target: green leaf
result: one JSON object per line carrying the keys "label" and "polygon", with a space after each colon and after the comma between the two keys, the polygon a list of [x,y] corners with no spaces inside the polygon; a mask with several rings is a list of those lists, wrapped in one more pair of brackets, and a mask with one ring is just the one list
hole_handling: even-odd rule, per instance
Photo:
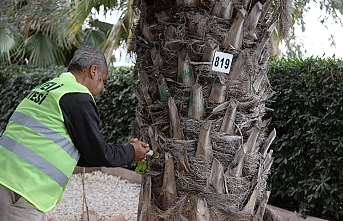
{"label": "green leaf", "polygon": [[144,162],[138,162],[136,167],[135,170],[136,173],[139,174],[143,175],[147,172],[148,172],[147,162],[146,161]]}

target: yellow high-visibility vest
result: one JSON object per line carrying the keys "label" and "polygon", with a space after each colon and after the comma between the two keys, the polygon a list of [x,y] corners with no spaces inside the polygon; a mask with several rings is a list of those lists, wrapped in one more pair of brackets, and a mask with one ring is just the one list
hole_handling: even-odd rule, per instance
{"label": "yellow high-visibility vest", "polygon": [[75,147],[65,126],[62,112],[59,103],[60,98],[67,93],[87,93],[92,96],[87,88],[77,82],[73,74],[67,72],[33,89],[23,100],[18,106],[10,119],[6,129],[0,139],[0,183],[23,197],[34,205],[40,210],[44,212],[51,210],[61,199],[67,184],[79,159],[79,152]]}

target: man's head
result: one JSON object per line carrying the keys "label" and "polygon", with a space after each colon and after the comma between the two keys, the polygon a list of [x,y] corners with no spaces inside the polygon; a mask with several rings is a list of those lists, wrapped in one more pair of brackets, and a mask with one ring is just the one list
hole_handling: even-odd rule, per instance
{"label": "man's head", "polygon": [[78,49],[75,53],[69,64],[68,69],[69,72],[73,73],[76,78],[77,82],[87,87],[95,99],[98,97],[100,93],[104,91],[104,83],[107,77],[108,73],[108,68],[105,56],[102,52],[94,48],[87,46],[85,46]]}

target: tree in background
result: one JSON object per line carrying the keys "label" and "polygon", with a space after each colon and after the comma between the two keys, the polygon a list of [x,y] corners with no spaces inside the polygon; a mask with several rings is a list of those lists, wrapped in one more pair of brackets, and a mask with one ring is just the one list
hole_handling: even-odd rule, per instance
{"label": "tree in background", "polygon": [[[4,0],[0,9],[0,64],[28,64],[43,67],[50,65],[66,65],[71,57],[75,49],[82,45],[88,45],[99,48],[105,53],[109,61],[114,61],[113,51],[123,44],[130,45],[132,40],[132,31],[133,25],[138,17],[139,13],[135,14],[131,7],[133,0],[60,0],[56,1],[52,0]],[[339,16],[343,11],[342,3],[334,0],[325,1],[319,2],[321,8],[327,12],[327,16],[320,21],[324,24],[327,17],[331,17],[340,23]],[[293,11],[292,22],[301,24],[304,30],[305,26],[303,19],[304,12],[311,10],[307,6],[310,1],[302,0],[297,0],[293,2]],[[113,25],[96,19],[96,13],[101,12],[115,11],[118,10],[121,14],[117,23]],[[295,36],[291,34],[291,38],[286,41],[288,55],[301,57],[303,48],[299,45],[294,44],[292,40]],[[280,40],[278,28],[271,37],[271,41],[273,50],[273,54],[280,54],[279,46]]]}
{"label": "tree in background", "polygon": [[[130,43],[132,33],[131,29],[134,19],[133,11],[131,5],[133,1],[103,1],[87,0],[77,1],[61,0],[57,1],[51,0],[4,0],[3,4],[0,10],[0,64],[24,64],[28,63],[35,66],[45,67],[51,65],[67,65],[68,61],[76,49],[82,45],[89,45],[97,48],[103,51],[110,62],[113,57],[113,51],[120,46],[123,42]],[[95,12],[99,12],[102,7],[105,14],[108,10],[118,10],[122,12],[117,23],[114,25],[100,21],[95,18]]]}

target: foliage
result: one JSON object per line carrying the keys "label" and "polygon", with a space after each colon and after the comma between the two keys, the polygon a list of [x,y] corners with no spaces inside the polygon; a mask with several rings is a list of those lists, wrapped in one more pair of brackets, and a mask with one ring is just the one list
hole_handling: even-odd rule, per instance
{"label": "foliage", "polygon": [[132,68],[124,67],[119,68],[111,68],[107,80],[105,84],[105,91],[99,98],[96,102],[99,110],[100,116],[102,120],[101,129],[102,133],[106,136],[107,140],[118,143],[124,143],[128,141],[131,136],[132,132],[132,123],[134,119],[135,115],[135,108],[137,104],[136,98],[132,90]]}
{"label": "foliage", "polygon": [[[0,10],[0,65],[5,64],[24,64],[28,62],[31,66],[46,67],[53,65],[67,65],[68,59],[74,53],[75,49],[83,45],[87,45],[95,47],[103,51],[106,55],[108,62],[113,60],[113,50],[121,46],[123,42],[131,42],[131,31],[134,21],[135,16],[131,7],[133,0],[123,1],[101,1],[89,0],[77,1],[61,0],[57,1],[49,0],[23,0],[19,1],[5,0]],[[115,25],[100,21],[95,18],[95,12],[106,11],[115,11],[119,9],[121,13],[118,21]]]}
{"label": "foliage", "polygon": [[28,66],[21,66],[14,65],[10,66],[0,66],[0,91],[1,95],[0,104],[1,108],[0,115],[0,133],[1,135],[10,117],[21,100],[36,86],[52,78],[62,72],[66,68],[55,66],[57,67],[50,67],[49,69],[35,68]]}
{"label": "foliage", "polygon": [[[104,136],[109,142],[120,143],[124,143],[130,138],[132,129],[131,124],[134,118],[134,112],[136,104],[135,97],[131,90],[131,86],[132,82],[131,77],[131,68],[120,67],[122,68],[110,68],[108,78],[105,84],[106,91],[100,97],[96,102],[99,110],[101,121],[101,130]],[[56,66],[44,69],[42,68],[34,68],[27,66],[13,66],[0,67],[0,92],[2,95],[0,101],[1,110],[0,113],[0,133],[1,135],[11,115],[21,100],[36,86],[58,75],[66,70],[66,67]]]}
{"label": "foliage", "polygon": [[[0,64],[24,64],[28,61],[30,65],[45,67],[52,65],[66,65],[66,62],[73,53],[75,49],[82,45],[87,45],[99,48],[105,53],[109,62],[116,60],[113,56],[113,50],[126,43],[129,49],[132,38],[132,27],[138,15],[132,10],[133,0],[100,1],[90,0],[75,1],[63,0],[22,0],[18,1],[8,0],[4,0],[0,9]],[[343,5],[340,1],[331,0],[319,2],[320,8],[326,12],[326,16],[321,18],[321,22],[324,26],[326,21],[329,17],[333,18],[335,22],[341,22],[339,18],[343,10]],[[304,13],[311,10],[308,6],[311,1],[307,0],[297,0],[292,2],[293,16],[292,23],[300,24],[303,30],[305,30]],[[95,12],[102,12],[117,11],[121,13],[118,20],[115,25],[100,21],[95,18]],[[287,55],[290,57],[296,55],[302,56],[302,45],[294,42],[294,28],[292,35],[285,43],[287,47]],[[274,40],[277,44],[280,40],[280,36]],[[273,34],[278,37],[279,31]]]}
{"label": "foliage", "polygon": [[148,173],[148,166],[146,161],[144,162],[138,162],[136,167],[135,170],[136,173],[139,174],[144,175],[147,171]]}
{"label": "foliage", "polygon": [[343,61],[339,60],[315,58],[311,57],[305,60],[293,59],[284,59],[270,62],[269,79],[275,93],[270,107],[274,110],[269,114],[272,119],[271,128],[276,128],[277,136],[273,144],[275,158],[271,180],[272,195],[269,203],[293,211],[299,211],[304,217],[308,215],[333,220],[343,220],[343,214],[343,140],[342,134],[343,128],[343,119],[341,114],[343,110],[343,99],[342,95],[343,83]]}
{"label": "foliage", "polygon": [[7,38],[1,38],[5,41],[0,41],[0,60],[1,64],[23,64],[28,61],[30,65],[44,67],[48,65],[58,65],[62,64],[66,61],[64,54],[70,52],[71,47],[67,47],[73,42],[75,44],[79,43],[78,39],[66,37],[66,26],[61,24],[71,20],[67,8],[68,2],[64,0],[57,1],[47,0],[38,1],[36,0],[24,0],[20,1],[4,0],[3,4],[6,5],[0,11],[0,29],[6,29]]}

